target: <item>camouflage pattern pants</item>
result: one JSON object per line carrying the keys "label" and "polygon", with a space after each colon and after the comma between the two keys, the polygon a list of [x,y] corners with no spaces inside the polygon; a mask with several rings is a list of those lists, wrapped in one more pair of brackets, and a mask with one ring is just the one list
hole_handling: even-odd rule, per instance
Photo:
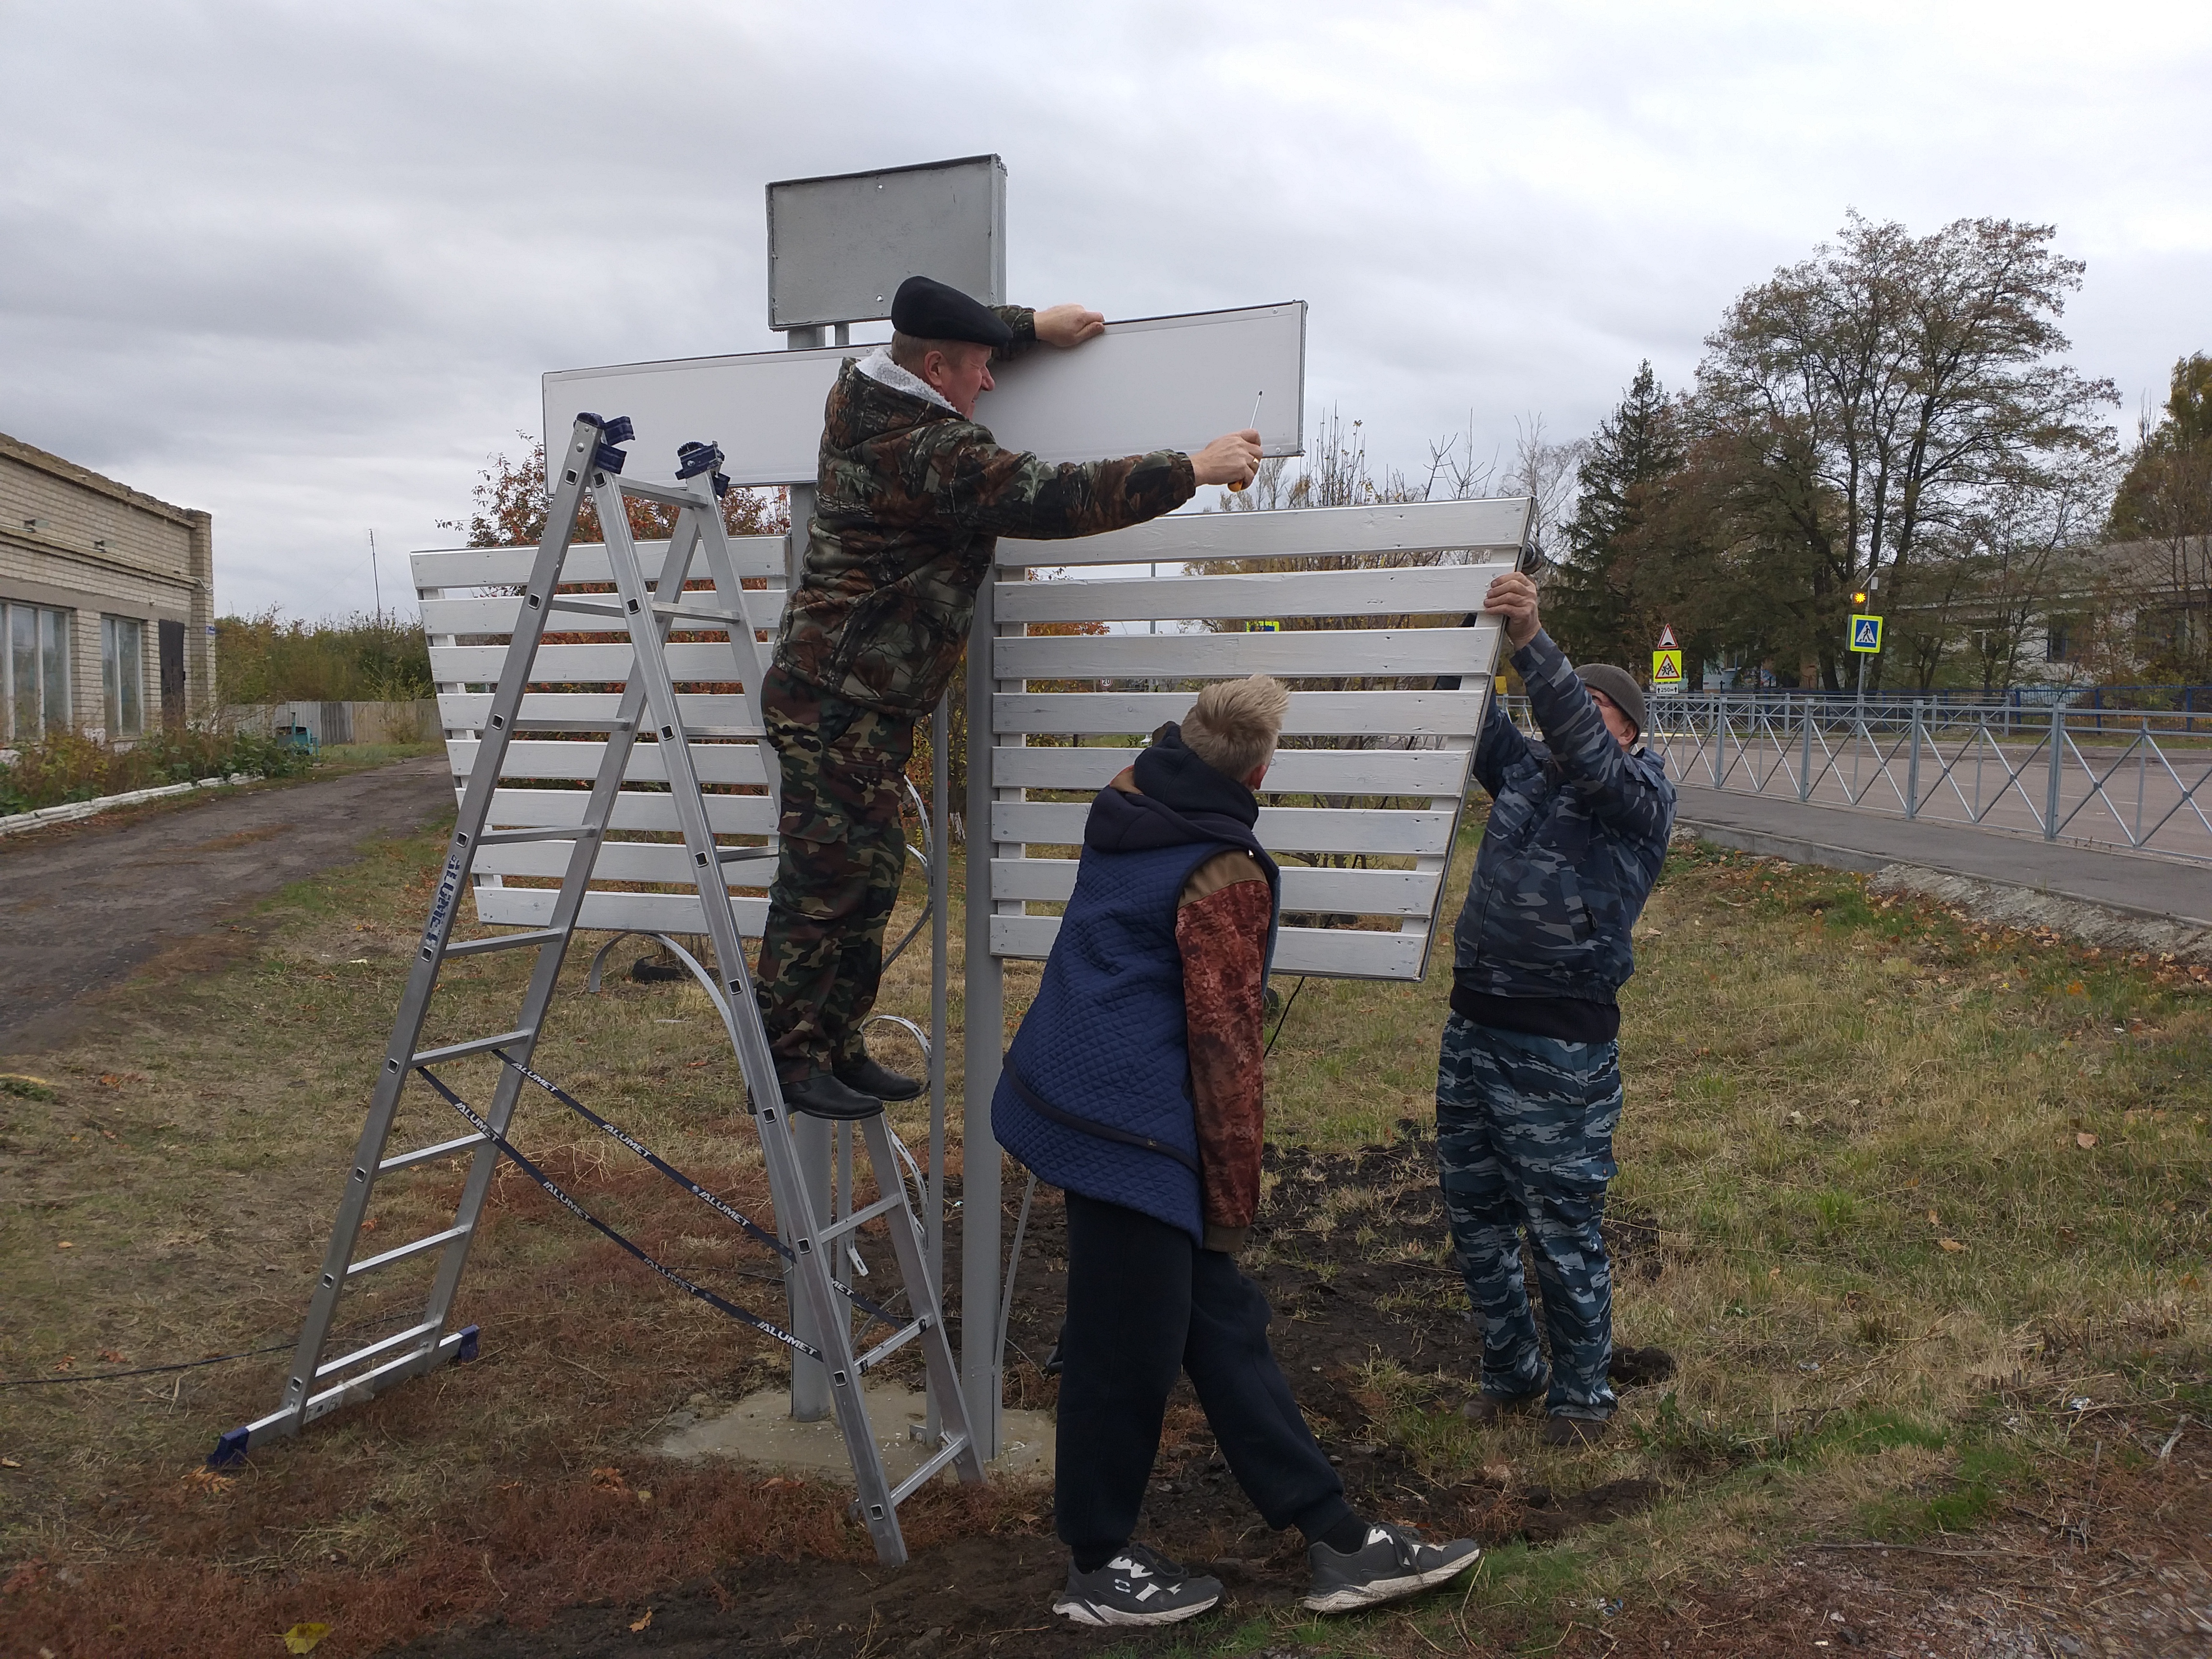
{"label": "camouflage pattern pants", "polygon": [[779,861],[757,964],[757,997],[779,1076],[786,1084],[842,1067],[866,1055],[860,1024],[873,1007],[881,972],[884,934],[900,890],[907,854],[901,819],[902,778],[915,741],[913,721],[820,691],[776,667],[763,678],[761,706],[782,777]]}
{"label": "camouflage pattern pants", "polygon": [[1547,1410],[1555,1415],[1603,1419],[1617,1403],[1607,1376],[1612,1347],[1610,1271],[1599,1228],[1607,1184],[1617,1171],[1611,1145],[1623,1103],[1616,1042],[1573,1043],[1480,1025],[1454,1012],[1446,1024],[1438,1066],[1437,1125],[1442,1187],[1459,1263],[1485,1332],[1482,1389],[1508,1398],[1546,1388],[1546,1368],[1526,1287],[1520,1245],[1524,1231],[1533,1252],[1552,1352]]}

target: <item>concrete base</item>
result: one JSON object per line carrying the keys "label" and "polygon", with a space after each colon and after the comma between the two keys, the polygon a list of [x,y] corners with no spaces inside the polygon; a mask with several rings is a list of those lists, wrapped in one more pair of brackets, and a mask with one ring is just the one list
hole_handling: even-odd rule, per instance
{"label": "concrete base", "polygon": [[[852,1484],[851,1464],[834,1417],[811,1423],[797,1422],[789,1416],[789,1389],[781,1387],[756,1392],[727,1409],[678,1428],[653,1449],[658,1455],[690,1462],[721,1458]],[[910,1424],[917,1431],[925,1420],[926,1396],[896,1383],[864,1384],[867,1413],[886,1474],[894,1486],[919,1467],[931,1450],[908,1431]],[[1002,1452],[986,1467],[992,1476],[1051,1476],[1055,1431],[1046,1413],[1008,1408],[1002,1412]]]}

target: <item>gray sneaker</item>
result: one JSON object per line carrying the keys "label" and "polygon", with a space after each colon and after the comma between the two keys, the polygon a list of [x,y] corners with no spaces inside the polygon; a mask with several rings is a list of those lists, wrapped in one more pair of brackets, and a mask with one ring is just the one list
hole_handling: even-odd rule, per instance
{"label": "gray sneaker", "polygon": [[1347,1555],[1318,1541],[1308,1549],[1312,1589],[1301,1605],[1318,1613],[1346,1612],[1400,1599],[1445,1582],[1474,1565],[1481,1553],[1478,1544],[1463,1539],[1440,1545],[1425,1544],[1411,1528],[1370,1523],[1364,1547]]}
{"label": "gray sneaker", "polygon": [[1164,1625],[1191,1618],[1218,1605],[1224,1588],[1216,1578],[1190,1573],[1143,1545],[1127,1544],[1101,1568],[1091,1572],[1079,1572],[1071,1560],[1066,1589],[1053,1603],[1053,1611],[1079,1624],[1097,1626]]}

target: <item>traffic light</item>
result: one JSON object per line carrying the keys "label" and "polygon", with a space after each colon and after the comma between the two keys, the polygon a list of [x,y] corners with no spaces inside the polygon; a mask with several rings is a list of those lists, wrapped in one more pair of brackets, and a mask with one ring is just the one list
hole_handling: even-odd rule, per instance
{"label": "traffic light", "polygon": [[1855,592],[1852,597],[1855,605],[1863,608],[1869,601],[1869,593],[1863,590]]}

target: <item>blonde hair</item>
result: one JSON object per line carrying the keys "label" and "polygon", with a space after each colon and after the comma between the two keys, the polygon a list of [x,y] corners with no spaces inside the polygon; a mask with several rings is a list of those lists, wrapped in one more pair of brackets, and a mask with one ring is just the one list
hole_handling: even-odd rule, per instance
{"label": "blonde hair", "polygon": [[1206,687],[1180,726],[1183,743],[1214,769],[1240,782],[1258,767],[1272,760],[1291,696],[1287,689],[1268,675],[1255,675],[1247,679],[1217,682]]}

